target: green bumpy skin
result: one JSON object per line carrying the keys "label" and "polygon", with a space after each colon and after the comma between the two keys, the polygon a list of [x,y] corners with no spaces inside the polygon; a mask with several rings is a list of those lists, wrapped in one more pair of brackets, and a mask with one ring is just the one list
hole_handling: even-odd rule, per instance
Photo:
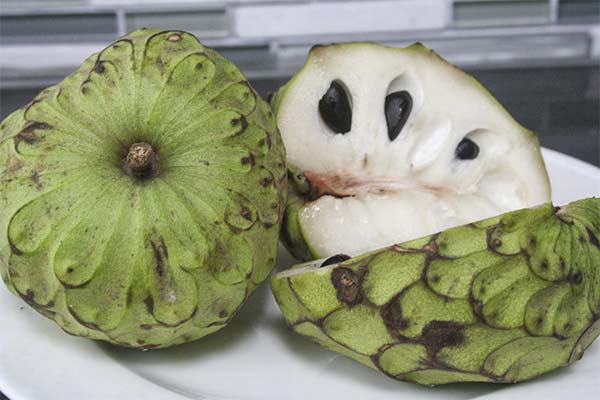
{"label": "green bumpy skin", "polygon": [[[286,196],[285,151],[270,108],[250,86],[236,66],[202,44],[191,33],[142,29],[127,35],[86,60],[80,68],[57,85],[43,90],[33,101],[11,114],[0,126],[0,274],[10,290],[70,334],[143,349],[160,348],[197,339],[223,328],[258,284],[264,281],[274,266]],[[128,174],[124,166],[133,143],[149,143],[157,157],[149,176]]]}
{"label": "green bumpy skin", "polygon": [[354,359],[393,378],[428,385],[473,381],[511,383],[527,380],[580,359],[584,351],[600,333],[600,199],[590,197],[556,209],[550,203],[531,209],[524,209],[441,232],[437,234],[375,251],[328,267],[311,268],[301,264],[271,277],[271,285],[278,303],[291,329],[332,350]]}

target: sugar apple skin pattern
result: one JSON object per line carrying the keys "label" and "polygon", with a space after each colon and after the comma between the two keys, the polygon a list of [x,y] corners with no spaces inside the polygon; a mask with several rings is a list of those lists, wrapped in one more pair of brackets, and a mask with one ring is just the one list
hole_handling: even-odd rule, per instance
{"label": "sugar apple skin pattern", "polygon": [[121,38],[86,60],[80,68],[57,85],[48,88],[1,123],[0,162],[2,186],[0,190],[0,272],[9,289],[69,333],[131,347],[159,348],[196,339],[225,327],[248,296],[267,277],[274,265],[286,193],[285,153],[269,106],[255,93],[237,67],[186,32],[142,29]]}

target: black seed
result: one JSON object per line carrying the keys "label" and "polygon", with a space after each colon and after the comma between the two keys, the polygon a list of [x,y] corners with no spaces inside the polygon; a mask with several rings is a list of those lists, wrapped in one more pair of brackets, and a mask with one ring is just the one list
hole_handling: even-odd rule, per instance
{"label": "black seed", "polygon": [[406,91],[398,91],[390,94],[386,96],[384,110],[385,108],[385,114],[388,131],[388,136],[391,142],[397,138],[405,124],[411,112],[413,103],[411,95]]}
{"label": "black seed", "polygon": [[464,138],[458,145],[455,151],[456,158],[463,160],[470,160],[474,159],[478,156],[479,152],[479,147],[475,142],[468,138]]}
{"label": "black seed", "polygon": [[351,130],[352,116],[352,111],[346,91],[341,83],[337,81],[333,81],[327,91],[320,100],[318,106],[321,117],[325,123],[334,133],[344,134]]}
{"label": "black seed", "polygon": [[345,254],[337,254],[326,259],[320,266],[320,267],[324,267],[329,265],[336,264],[340,263],[347,260],[351,258],[351,257]]}

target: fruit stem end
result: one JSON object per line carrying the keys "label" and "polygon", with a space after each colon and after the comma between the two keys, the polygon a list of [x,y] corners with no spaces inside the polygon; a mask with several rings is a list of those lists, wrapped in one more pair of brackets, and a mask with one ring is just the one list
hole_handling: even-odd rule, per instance
{"label": "fruit stem end", "polygon": [[126,156],[123,161],[123,170],[132,177],[143,179],[151,178],[156,176],[159,174],[160,166],[158,155],[155,149],[150,144],[143,142],[139,142],[131,145]]}

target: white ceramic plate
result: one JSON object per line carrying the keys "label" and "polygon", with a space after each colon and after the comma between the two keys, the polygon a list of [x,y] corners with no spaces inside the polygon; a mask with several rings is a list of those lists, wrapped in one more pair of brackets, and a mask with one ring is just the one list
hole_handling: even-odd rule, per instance
{"label": "white ceramic plate", "polygon": [[[68,336],[7,291],[4,287],[0,287],[0,390],[13,400],[30,399],[223,399],[406,399],[454,399],[541,398],[546,399],[597,398],[600,372],[600,343],[595,343],[575,365],[520,385],[458,384],[429,388],[392,380],[351,360],[324,349],[287,330],[267,284],[255,292],[231,324],[217,333],[196,342],[168,349],[145,352],[118,348],[105,344]],[[600,195],[600,169],[556,152],[543,150],[552,183],[555,203],[561,204],[581,198]],[[292,258],[282,250],[277,268],[285,268],[293,263]]]}

